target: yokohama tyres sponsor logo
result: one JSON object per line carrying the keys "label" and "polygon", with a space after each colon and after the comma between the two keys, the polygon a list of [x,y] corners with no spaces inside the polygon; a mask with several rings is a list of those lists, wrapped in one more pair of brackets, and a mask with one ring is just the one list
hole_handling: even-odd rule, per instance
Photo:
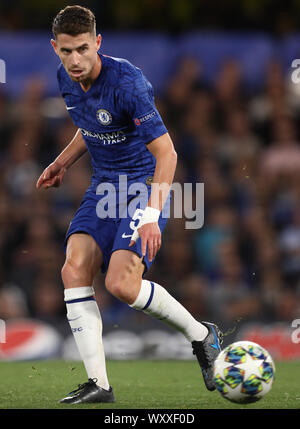
{"label": "yokohama tyres sponsor logo", "polygon": [[124,132],[122,131],[113,132],[109,133],[99,133],[91,131],[86,130],[82,128],[81,129],[82,135],[84,136],[93,138],[98,140],[104,145],[110,145],[118,143],[122,143],[126,141],[126,136]]}

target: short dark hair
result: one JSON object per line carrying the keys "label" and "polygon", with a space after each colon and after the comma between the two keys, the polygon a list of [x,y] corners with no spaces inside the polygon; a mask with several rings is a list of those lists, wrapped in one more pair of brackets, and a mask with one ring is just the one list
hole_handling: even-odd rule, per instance
{"label": "short dark hair", "polygon": [[57,37],[57,35],[62,33],[67,34],[72,36],[76,36],[83,33],[96,33],[96,21],[95,16],[91,10],[87,8],[77,5],[73,6],[68,6],[60,11],[54,19],[52,25],[52,31],[54,36]]}

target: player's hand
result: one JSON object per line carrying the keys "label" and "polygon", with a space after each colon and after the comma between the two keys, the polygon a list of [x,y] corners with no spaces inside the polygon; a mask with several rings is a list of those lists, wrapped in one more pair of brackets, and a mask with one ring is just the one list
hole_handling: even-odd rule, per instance
{"label": "player's hand", "polygon": [[51,187],[59,187],[61,184],[63,180],[64,175],[66,171],[66,168],[62,167],[57,163],[54,162],[49,165],[43,172],[37,181],[36,186],[37,189],[43,188],[47,189]]}
{"label": "player's hand", "polygon": [[[142,256],[146,256],[147,251],[148,249],[148,258],[150,262],[154,259],[161,246],[161,232],[159,226],[157,222],[153,223],[148,223],[144,225],[137,229],[138,235],[141,240],[141,244]],[[133,246],[135,242],[134,240],[131,240],[129,247]]]}

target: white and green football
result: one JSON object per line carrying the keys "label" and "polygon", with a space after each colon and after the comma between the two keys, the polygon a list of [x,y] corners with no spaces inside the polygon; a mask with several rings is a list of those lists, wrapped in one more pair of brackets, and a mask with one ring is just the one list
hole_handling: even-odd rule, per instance
{"label": "white and green football", "polygon": [[216,387],[223,397],[235,403],[251,403],[259,400],[270,391],[274,379],[275,371],[275,366],[271,355],[261,346],[253,342],[247,341],[238,341],[228,346],[220,352],[214,364],[214,379]]}

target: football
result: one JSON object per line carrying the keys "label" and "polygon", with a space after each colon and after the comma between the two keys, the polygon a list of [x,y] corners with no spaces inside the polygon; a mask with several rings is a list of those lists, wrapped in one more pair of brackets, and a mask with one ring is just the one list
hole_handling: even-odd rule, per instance
{"label": "football", "polygon": [[238,341],[228,346],[220,352],[214,364],[214,379],[217,389],[223,397],[232,402],[245,404],[254,402],[259,400],[270,391],[274,379],[275,371],[275,366],[271,355],[261,346],[253,342],[247,341]]}

